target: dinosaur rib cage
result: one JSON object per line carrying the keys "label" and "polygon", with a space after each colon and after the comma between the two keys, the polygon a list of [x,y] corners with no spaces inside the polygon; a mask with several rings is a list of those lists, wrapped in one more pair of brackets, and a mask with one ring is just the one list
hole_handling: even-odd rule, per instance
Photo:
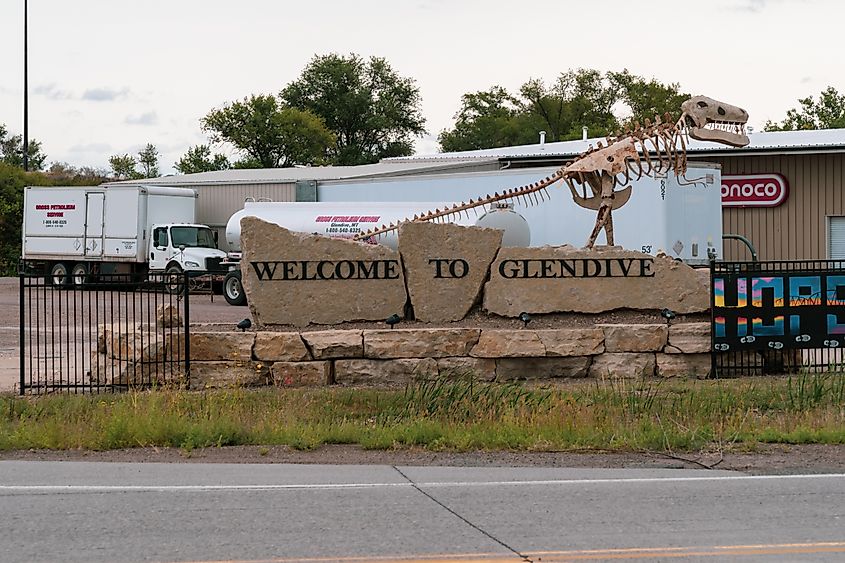
{"label": "dinosaur rib cage", "polygon": [[[607,138],[608,146],[631,138],[637,150],[637,158],[627,158],[624,171],[614,176],[614,187],[626,185],[645,176],[655,177],[672,171],[677,176],[684,176],[687,167],[685,133],[682,123],[674,124],[658,122],[653,125],[647,122],[645,129],[638,127],[620,137]],[[599,177],[599,172],[566,172],[565,165],[547,178],[531,184],[510,189],[450,207],[427,212],[407,220],[417,222],[447,222],[450,217],[466,215],[471,211],[478,215],[478,210],[492,204],[502,202],[520,202],[526,207],[538,204],[548,197],[547,188],[562,179],[574,190],[578,186],[583,188],[585,198],[590,197],[586,192],[589,176]],[[353,239],[358,241],[379,236],[398,229],[402,222],[397,222],[357,234]],[[580,155],[574,162],[600,149],[604,146],[599,142],[596,148],[591,147],[588,151]],[[596,187],[591,186],[592,198],[598,195]]]}
{"label": "dinosaur rib cage", "polygon": [[[614,175],[614,187],[624,187],[644,176],[659,177],[671,171],[678,177],[684,176],[687,169],[686,146],[686,132],[680,124],[675,125],[658,124],[644,129],[637,129],[620,138],[607,138],[608,146],[623,140],[632,139],[637,154],[636,158],[627,158],[624,171]],[[600,177],[601,173],[572,172],[562,174],[564,180],[572,190],[582,187],[583,197],[590,198],[586,191],[588,185],[587,176]],[[598,146],[580,155],[577,160],[603,148],[599,141]],[[596,188],[591,185],[593,198],[598,195]]]}

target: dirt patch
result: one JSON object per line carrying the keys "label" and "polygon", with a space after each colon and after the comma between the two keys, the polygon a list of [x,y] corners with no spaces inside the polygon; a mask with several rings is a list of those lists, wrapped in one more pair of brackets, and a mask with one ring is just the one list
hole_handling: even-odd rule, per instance
{"label": "dirt patch", "polygon": [[835,473],[845,471],[845,445],[759,445],[752,451],[705,452],[670,454],[654,452],[599,452],[593,451],[541,452],[484,451],[480,452],[435,452],[418,449],[386,450],[365,450],[357,446],[331,445],[308,451],[298,451],[285,446],[262,447],[258,446],[243,446],[197,449],[189,451],[172,448],[141,448],[106,451],[71,450],[67,451],[33,450],[0,452],[0,460],[87,461],[118,462],[199,463],[277,463],[429,466],[488,467],[634,468],[713,469],[732,470],[755,474]]}

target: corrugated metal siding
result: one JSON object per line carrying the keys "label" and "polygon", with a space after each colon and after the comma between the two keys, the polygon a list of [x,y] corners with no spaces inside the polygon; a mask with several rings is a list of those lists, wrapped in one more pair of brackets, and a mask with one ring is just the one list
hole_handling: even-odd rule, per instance
{"label": "corrugated metal siding", "polygon": [[[723,213],[723,232],[744,235],[754,244],[761,260],[827,259],[827,216],[845,216],[845,154],[800,154],[795,155],[740,156],[724,157],[709,154],[704,160],[721,163],[723,175],[778,173],[785,177],[789,185],[789,194],[785,203],[776,208],[724,208]],[[724,241],[725,260],[750,260],[750,252],[738,241]]]}
{"label": "corrugated metal siding", "polygon": [[268,198],[273,201],[295,201],[295,183],[272,184],[222,185],[194,186],[198,193],[197,222],[214,227],[224,226],[233,213],[243,208],[245,198]]}

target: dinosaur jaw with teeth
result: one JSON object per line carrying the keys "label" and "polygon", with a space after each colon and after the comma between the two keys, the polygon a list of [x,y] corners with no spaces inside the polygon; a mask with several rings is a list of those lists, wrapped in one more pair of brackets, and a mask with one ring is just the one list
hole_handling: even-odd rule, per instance
{"label": "dinosaur jaw with teeth", "polygon": [[702,96],[695,96],[682,104],[683,114],[681,118],[681,122],[691,137],[698,140],[716,142],[736,147],[744,147],[750,142],[745,129],[748,116],[747,112],[740,108]]}

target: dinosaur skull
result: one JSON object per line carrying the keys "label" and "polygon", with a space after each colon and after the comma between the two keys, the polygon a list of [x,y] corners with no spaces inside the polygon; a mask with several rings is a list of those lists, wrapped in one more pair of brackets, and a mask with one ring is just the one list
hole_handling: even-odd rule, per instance
{"label": "dinosaur skull", "polygon": [[749,140],[745,132],[745,126],[749,114],[743,109],[703,96],[695,96],[684,102],[681,106],[683,113],[680,119],[691,137],[698,140],[716,142],[736,147],[741,147],[748,144]]}

